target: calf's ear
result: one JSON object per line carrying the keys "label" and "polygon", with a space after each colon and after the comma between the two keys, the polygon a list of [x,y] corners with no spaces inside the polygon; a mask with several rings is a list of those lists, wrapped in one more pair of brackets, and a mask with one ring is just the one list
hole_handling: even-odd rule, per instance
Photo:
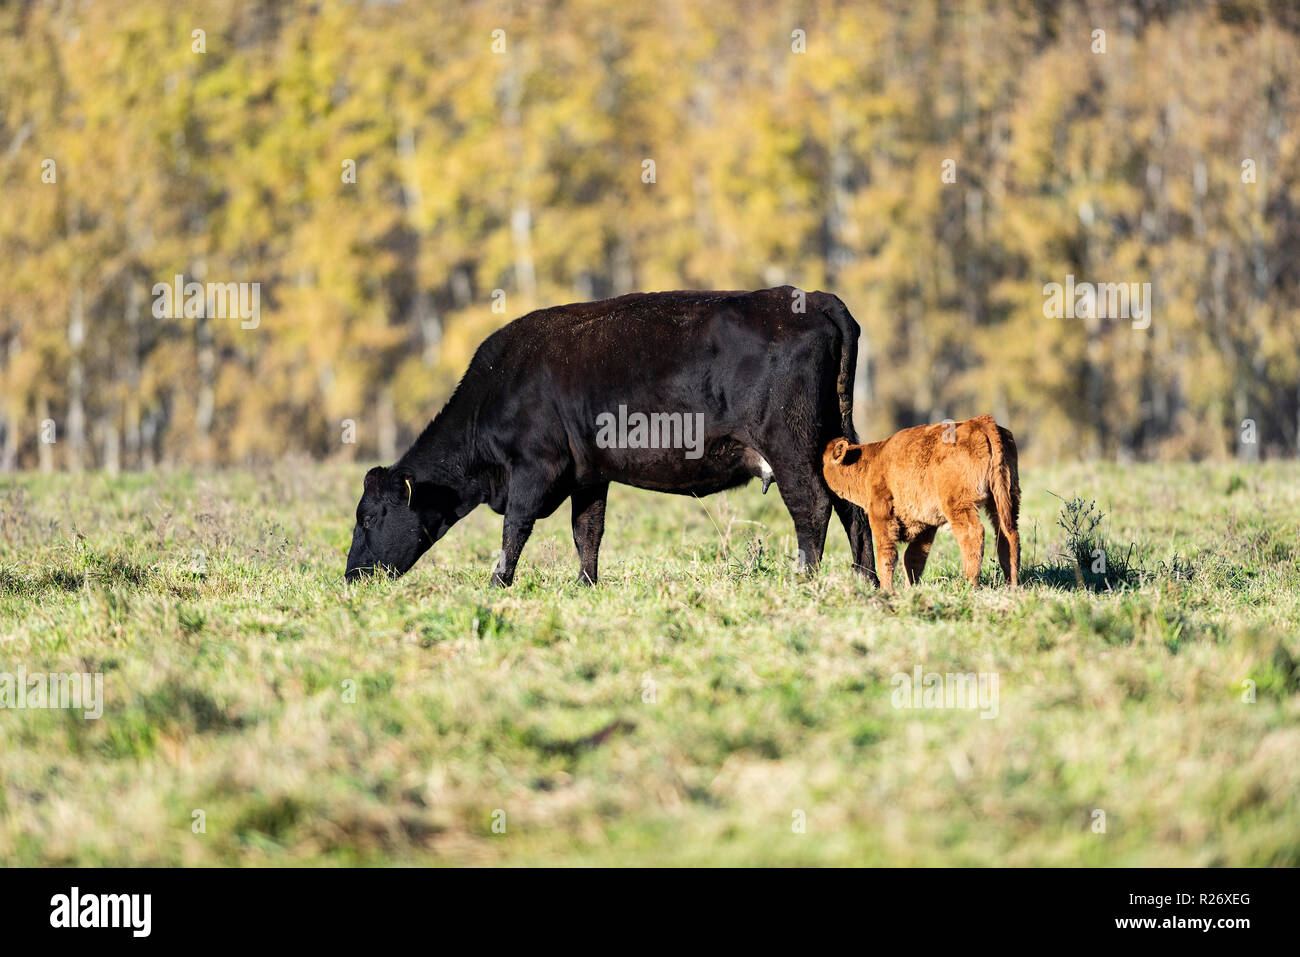
{"label": "calf's ear", "polygon": [[844,438],[836,438],[827,446],[827,453],[831,464],[842,467],[848,467],[859,461],[862,455],[862,446],[856,446]]}

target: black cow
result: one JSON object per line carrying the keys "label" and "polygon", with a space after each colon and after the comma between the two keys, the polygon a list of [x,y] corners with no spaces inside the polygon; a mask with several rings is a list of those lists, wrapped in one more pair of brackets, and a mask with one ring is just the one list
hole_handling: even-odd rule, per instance
{"label": "black cow", "polygon": [[[821,474],[822,450],[830,439],[843,434],[853,442],[852,397],[859,327],[840,300],[832,294],[782,287],[759,291],[687,291],[640,294],[537,310],[506,325],[483,341],[448,403],[392,468],[373,468],[366,474],[344,577],[350,580],[375,569],[401,575],[459,519],[484,502],[504,517],[503,547],[490,582],[509,586],[534,523],[571,498],[573,536],[580,560],[580,582],[594,583],[610,482],[677,494],[704,495],[739,486],[756,477],[776,484],[795,525],[801,564],[814,569],[820,561],[832,505],[848,532],[855,569],[876,580],[870,532],[861,509],[832,495]],[[638,413],[659,426],[637,432]]]}

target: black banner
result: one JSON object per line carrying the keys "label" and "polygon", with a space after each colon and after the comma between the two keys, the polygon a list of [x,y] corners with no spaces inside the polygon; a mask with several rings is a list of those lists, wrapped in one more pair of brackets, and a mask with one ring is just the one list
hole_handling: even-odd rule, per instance
{"label": "black banner", "polygon": [[642,939],[682,945],[715,939],[733,944],[751,939],[769,946],[786,937],[807,943],[834,930],[866,943],[899,931],[925,945],[1006,942],[1023,933],[1072,942],[1118,941],[1183,947],[1198,939],[1219,947],[1287,940],[1295,923],[1296,872],[1284,870],[774,870],[682,871],[343,869],[43,869],[0,871],[0,905],[6,945],[72,938],[144,945],[273,943],[320,944],[370,943],[398,932],[436,945],[449,931],[480,933],[485,944],[518,937],[532,946],[578,940],[603,947]]}

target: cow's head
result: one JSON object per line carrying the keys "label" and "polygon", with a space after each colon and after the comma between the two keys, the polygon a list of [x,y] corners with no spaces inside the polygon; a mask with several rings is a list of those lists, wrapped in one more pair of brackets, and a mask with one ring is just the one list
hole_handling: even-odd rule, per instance
{"label": "cow's head", "polygon": [[403,467],[388,468],[378,467],[367,472],[364,481],[364,491],[356,510],[356,523],[346,565],[345,579],[351,581],[365,575],[381,572],[394,576],[402,575],[411,568],[423,553],[442,537],[458,517],[454,491],[436,483],[418,481],[410,469]]}

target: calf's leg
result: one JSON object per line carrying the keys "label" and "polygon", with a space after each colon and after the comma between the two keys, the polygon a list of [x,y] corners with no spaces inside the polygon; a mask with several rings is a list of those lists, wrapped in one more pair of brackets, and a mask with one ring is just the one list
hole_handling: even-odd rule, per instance
{"label": "calf's leg", "polygon": [[1013,528],[1003,535],[1000,531],[998,545],[999,561],[1010,585],[1017,588],[1019,584],[1020,560],[1020,544],[1018,530]]}
{"label": "calf's leg", "polygon": [[877,572],[879,576],[879,586],[886,592],[892,591],[894,574],[898,559],[897,530],[892,518],[870,514],[870,520],[872,534],[875,546]]}
{"label": "calf's leg", "polygon": [[579,555],[580,569],[578,580],[580,584],[595,585],[598,574],[598,552],[603,533],[609,482],[578,489],[572,494],[572,525],[573,539]]}
{"label": "calf's leg", "polygon": [[990,503],[986,509],[995,530],[997,553],[1000,566],[1006,580],[1013,588],[1019,585],[1020,547],[1018,529],[1013,528],[1004,532],[999,522],[995,506]]}
{"label": "calf's leg", "polygon": [[949,503],[944,506],[944,513],[951,526],[961,551],[963,564],[963,573],[973,586],[978,584],[984,549],[984,529],[979,517],[978,510],[972,505]]}

